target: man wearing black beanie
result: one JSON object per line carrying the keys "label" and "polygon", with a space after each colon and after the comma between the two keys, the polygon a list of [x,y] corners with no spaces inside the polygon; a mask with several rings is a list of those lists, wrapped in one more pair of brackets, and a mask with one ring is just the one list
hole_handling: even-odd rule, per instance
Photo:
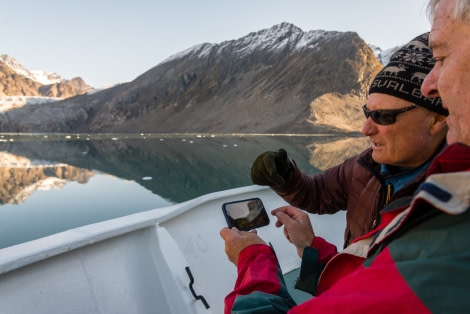
{"label": "man wearing black beanie", "polygon": [[[427,177],[412,196],[394,201],[381,212],[382,222],[377,228],[357,239],[342,252],[329,259],[322,250],[306,246],[303,254],[301,274],[305,263],[310,271],[310,281],[315,297],[297,305],[288,292],[274,250],[255,233],[224,228],[219,232],[225,243],[225,252],[237,267],[237,278],[234,289],[225,299],[225,312],[248,313],[367,313],[371,312],[400,313],[468,313],[470,309],[468,298],[470,287],[468,279],[470,272],[470,239],[467,235],[470,225],[470,189],[468,185],[470,178],[470,149],[468,100],[470,29],[470,2],[461,0],[429,0],[428,9],[432,24],[430,43],[437,62],[425,78],[421,88],[423,94],[429,97],[442,97],[443,107],[449,110],[447,139],[449,146],[433,160],[427,172]],[[286,206],[276,216],[283,225],[291,241],[290,227],[303,221],[296,214],[299,210],[291,206]],[[420,109],[409,106],[394,112],[392,119],[383,112],[372,117],[384,126],[398,123],[400,115],[413,113]],[[372,112],[382,110],[380,102],[374,103],[369,100],[367,106],[374,107],[364,113],[371,118]]]}
{"label": "man wearing black beanie", "polygon": [[[297,306],[288,293],[280,273],[275,253],[256,233],[224,228],[219,232],[225,243],[225,253],[237,267],[238,276],[234,289],[225,299],[225,312],[250,312],[253,308],[258,312],[290,312],[294,313],[344,311],[361,312],[360,307],[383,311],[391,310],[386,304],[392,304],[397,308],[406,308],[416,312],[427,312],[418,298],[421,291],[413,285],[416,281],[415,272],[407,272],[411,255],[415,271],[421,257],[428,257],[428,247],[409,246],[410,238],[400,242],[400,246],[387,246],[390,232],[396,238],[408,229],[400,225],[405,219],[411,228],[434,215],[435,211],[426,211],[426,203],[411,203],[410,208],[423,205],[414,216],[408,217],[406,209],[416,190],[440,204],[447,202],[451,196],[431,184],[421,187],[430,168],[431,161],[443,149],[447,132],[446,111],[439,98],[428,99],[421,94],[420,85],[435,64],[428,46],[428,33],[415,38],[395,53],[388,64],[377,75],[371,85],[367,103],[362,107],[366,120],[361,132],[370,138],[371,148],[339,165],[314,176],[302,172],[281,148],[278,152],[267,152],[259,156],[253,164],[251,175],[254,183],[268,185],[293,206],[284,206],[271,211],[277,218],[276,226],[284,226],[285,237],[295,246],[302,261],[300,275],[295,287],[317,296]],[[335,247],[314,233],[307,214],[298,208],[321,214],[347,210],[347,220],[344,251],[338,255]],[[429,239],[416,228],[413,237],[421,237],[428,243],[437,240],[435,236]],[[423,258],[423,265],[429,266],[434,260]],[[382,290],[384,282],[392,283]],[[340,308],[339,300],[347,301]],[[379,290],[386,293],[375,294]],[[355,298],[347,298],[354,293]]]}
{"label": "man wearing black beanie", "polygon": [[[316,175],[309,175],[298,168],[293,160],[288,159],[287,153],[282,148],[277,152],[266,152],[260,155],[252,165],[251,174],[253,184],[268,185],[291,205],[311,213],[324,214],[332,214],[342,210],[346,210],[345,248],[354,239],[374,229],[380,221],[379,211],[391,201],[398,198],[412,195],[424,178],[431,160],[445,145],[447,111],[442,106],[440,98],[429,99],[423,96],[420,90],[421,83],[434,65],[434,60],[428,46],[428,32],[415,38],[395,52],[388,63],[376,76],[370,85],[368,102],[362,107],[366,120],[361,131],[371,141],[371,147],[360,154],[348,159],[341,164]],[[315,245],[315,239],[320,240],[313,232],[296,245],[301,256],[304,245]]]}

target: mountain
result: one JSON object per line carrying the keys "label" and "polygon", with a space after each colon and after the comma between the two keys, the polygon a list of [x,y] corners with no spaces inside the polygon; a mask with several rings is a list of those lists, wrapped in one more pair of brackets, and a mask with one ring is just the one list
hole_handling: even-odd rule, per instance
{"label": "mountain", "polygon": [[31,71],[27,69],[19,63],[12,57],[5,54],[0,55],[0,60],[8,66],[14,72],[39,83],[43,85],[48,85],[58,83],[64,80],[59,75],[53,72],[35,71]]}
{"label": "mountain", "polygon": [[66,98],[85,93],[94,89],[89,86],[79,77],[68,80],[61,78],[57,73],[38,71],[30,71],[17,62],[14,58],[4,54],[0,56],[0,96],[37,96],[59,98]]}
{"label": "mountain", "polygon": [[368,45],[354,32],[304,31],[288,22],[249,34],[239,39],[215,44],[204,43],[172,56],[132,81],[103,91],[69,98],[59,102],[10,110],[0,116],[0,131],[19,132],[165,132],[278,133],[329,133],[358,131],[363,121],[361,106],[365,101],[369,83],[382,66]]}
{"label": "mountain", "polygon": [[0,60],[0,96],[32,95],[37,96],[38,94],[38,90],[41,84],[26,77],[20,74],[18,74],[6,64]]}
{"label": "mountain", "polygon": [[381,48],[371,45],[369,45],[372,50],[379,61],[384,65],[388,64],[389,61],[391,57],[396,51],[402,47],[403,46],[397,46],[384,50],[381,49]]}

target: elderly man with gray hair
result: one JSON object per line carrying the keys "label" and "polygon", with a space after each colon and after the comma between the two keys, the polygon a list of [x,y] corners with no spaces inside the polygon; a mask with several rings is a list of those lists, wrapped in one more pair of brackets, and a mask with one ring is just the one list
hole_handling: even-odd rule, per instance
{"label": "elderly man with gray hair", "polygon": [[429,9],[432,25],[429,41],[436,64],[422,85],[422,93],[429,98],[440,96],[444,106],[450,112],[447,120],[449,131],[447,137],[449,147],[434,159],[428,171],[428,177],[412,198],[401,199],[391,203],[382,212],[382,223],[377,229],[360,238],[329,262],[323,272],[317,287],[317,296],[297,306],[288,294],[273,250],[254,232],[243,232],[223,228],[220,233],[225,242],[227,255],[238,267],[238,276],[234,290],[226,298],[225,313],[372,313],[470,313],[470,236],[470,101],[470,0],[430,0]]}

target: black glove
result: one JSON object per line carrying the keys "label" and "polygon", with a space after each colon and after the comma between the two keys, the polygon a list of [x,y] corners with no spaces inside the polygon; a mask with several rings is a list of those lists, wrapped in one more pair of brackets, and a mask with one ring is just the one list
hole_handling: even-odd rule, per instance
{"label": "black glove", "polygon": [[290,165],[290,161],[285,150],[281,148],[276,152],[268,151],[258,156],[254,162],[251,169],[251,178],[254,184],[261,185],[265,185],[279,187],[286,185],[293,175],[293,169]]}

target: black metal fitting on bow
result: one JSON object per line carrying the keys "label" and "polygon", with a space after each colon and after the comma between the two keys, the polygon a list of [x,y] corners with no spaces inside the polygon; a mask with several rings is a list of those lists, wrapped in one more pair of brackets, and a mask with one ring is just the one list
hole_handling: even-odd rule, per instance
{"label": "black metal fitting on bow", "polygon": [[192,294],[196,300],[200,300],[204,305],[206,308],[207,309],[211,308],[203,296],[199,295],[196,294],[193,287],[194,279],[190,270],[188,266],[184,268],[185,269],[190,279],[189,288]]}

